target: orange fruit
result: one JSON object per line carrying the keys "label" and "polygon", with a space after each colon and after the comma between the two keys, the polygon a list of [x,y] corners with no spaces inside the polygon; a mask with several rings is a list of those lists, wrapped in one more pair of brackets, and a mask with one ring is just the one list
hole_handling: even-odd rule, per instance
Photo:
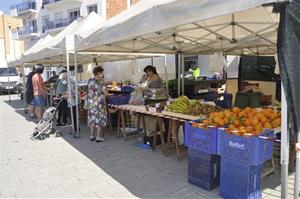
{"label": "orange fruit", "polygon": [[242,111],[238,113],[238,117],[246,117],[246,112]]}
{"label": "orange fruit", "polygon": [[208,120],[203,120],[202,123],[206,125],[210,124],[209,123]]}
{"label": "orange fruit", "polygon": [[228,127],[229,130],[234,130],[235,128],[236,127],[232,124],[229,124]]}
{"label": "orange fruit", "polygon": [[252,127],[254,126],[247,126],[246,129],[247,133],[253,133],[254,128]]}
{"label": "orange fruit", "polygon": [[253,110],[249,107],[247,107],[243,110],[247,113],[249,113]]}
{"label": "orange fruit", "polygon": [[246,126],[250,126],[251,124],[251,120],[249,119],[245,119],[247,120],[244,120],[243,124]]}
{"label": "orange fruit", "polygon": [[277,127],[281,126],[281,119],[279,118],[276,119],[271,122],[273,128],[277,128]]}
{"label": "orange fruit", "polygon": [[271,119],[275,119],[279,117],[279,114],[277,112],[273,112],[270,117]]}
{"label": "orange fruit", "polygon": [[266,124],[264,123],[268,122],[268,119],[264,116],[260,118],[261,123]]}
{"label": "orange fruit", "polygon": [[240,112],[240,108],[236,107],[235,107],[231,110],[236,114],[238,114]]}
{"label": "orange fruit", "polygon": [[271,129],[272,129],[272,126],[270,122],[266,122],[264,125],[264,128]]}
{"label": "orange fruit", "polygon": [[262,126],[260,124],[256,124],[255,127],[255,132],[256,130],[259,134],[262,130]]}
{"label": "orange fruit", "polygon": [[248,118],[252,119],[254,117],[254,113],[252,112],[248,112],[247,115]]}
{"label": "orange fruit", "polygon": [[227,123],[222,119],[218,121],[217,124],[218,126],[222,127]]}
{"label": "orange fruit", "polygon": [[224,112],[224,116],[228,118],[229,116],[230,118],[231,114],[230,110],[225,110]]}
{"label": "orange fruit", "polygon": [[258,124],[259,122],[259,120],[255,118],[251,121],[252,126],[254,126]]}
{"label": "orange fruit", "polygon": [[240,121],[236,119],[236,120],[233,121],[233,124],[237,127],[241,126],[240,125]]}

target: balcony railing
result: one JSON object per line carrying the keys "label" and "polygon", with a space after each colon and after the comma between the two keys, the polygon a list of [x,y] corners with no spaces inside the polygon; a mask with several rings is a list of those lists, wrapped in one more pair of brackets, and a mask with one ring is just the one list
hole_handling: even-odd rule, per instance
{"label": "balcony railing", "polygon": [[43,5],[47,5],[48,4],[58,2],[63,0],[43,0]]}
{"label": "balcony railing", "polygon": [[25,26],[25,27],[18,29],[18,34],[19,36],[23,36],[33,33],[37,33],[37,27],[35,26]]}
{"label": "balcony railing", "polygon": [[36,5],[35,1],[29,1],[19,4],[14,5],[9,8],[12,9],[16,9],[17,11],[17,13],[26,12],[24,11],[32,10],[36,10]]}
{"label": "balcony railing", "polygon": [[77,17],[73,17],[75,18],[66,18],[54,20],[52,21],[48,21],[48,23],[47,24],[43,26],[43,32],[47,31],[48,30],[56,29],[57,28],[61,28],[67,26],[73,22],[75,20],[79,18]]}

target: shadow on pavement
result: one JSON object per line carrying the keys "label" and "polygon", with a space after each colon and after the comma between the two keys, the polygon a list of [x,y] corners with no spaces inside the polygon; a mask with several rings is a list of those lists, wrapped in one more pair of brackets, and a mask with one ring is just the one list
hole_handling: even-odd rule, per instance
{"label": "shadow on pavement", "polygon": [[[187,160],[186,156],[179,162],[174,151],[168,157],[164,156],[159,147],[154,151],[137,147],[136,144],[142,142],[136,137],[129,137],[127,141],[122,138],[116,138],[116,134],[106,132],[106,141],[101,143],[91,142],[89,139],[89,130],[85,124],[80,124],[81,131],[79,139],[75,139],[69,134],[70,128],[66,128],[62,129],[63,133],[63,139],[86,157],[112,178],[114,179],[116,184],[120,184],[137,197],[144,198],[220,198],[218,188],[208,192],[198,187],[191,185],[187,182]],[[273,190],[280,185],[279,175],[274,174],[262,180],[262,190],[269,188]],[[22,104],[20,100],[14,100],[10,102],[4,101],[14,108],[17,113],[25,117],[29,121],[34,122],[28,118],[30,117],[25,115],[22,109]]]}

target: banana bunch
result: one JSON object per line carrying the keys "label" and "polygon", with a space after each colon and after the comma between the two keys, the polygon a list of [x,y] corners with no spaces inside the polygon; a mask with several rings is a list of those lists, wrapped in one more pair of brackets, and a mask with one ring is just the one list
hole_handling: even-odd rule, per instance
{"label": "banana bunch", "polygon": [[167,111],[178,113],[184,113],[191,105],[191,103],[189,99],[185,96],[181,96],[177,98],[175,102],[171,104],[167,107]]}

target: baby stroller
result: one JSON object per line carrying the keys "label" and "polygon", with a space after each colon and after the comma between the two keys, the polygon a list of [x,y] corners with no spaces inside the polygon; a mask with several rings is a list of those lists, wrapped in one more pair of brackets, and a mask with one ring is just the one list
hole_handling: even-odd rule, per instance
{"label": "baby stroller", "polygon": [[43,114],[42,119],[40,120],[35,128],[33,133],[31,139],[36,140],[36,139],[43,140],[47,137],[51,136],[50,135],[50,134],[54,134],[57,138],[58,137],[62,136],[62,132],[60,130],[56,130],[53,126],[53,123],[55,119],[57,108],[60,104],[62,102],[63,98],[59,99],[58,97],[57,100],[59,100],[55,107],[53,105],[46,110]]}

